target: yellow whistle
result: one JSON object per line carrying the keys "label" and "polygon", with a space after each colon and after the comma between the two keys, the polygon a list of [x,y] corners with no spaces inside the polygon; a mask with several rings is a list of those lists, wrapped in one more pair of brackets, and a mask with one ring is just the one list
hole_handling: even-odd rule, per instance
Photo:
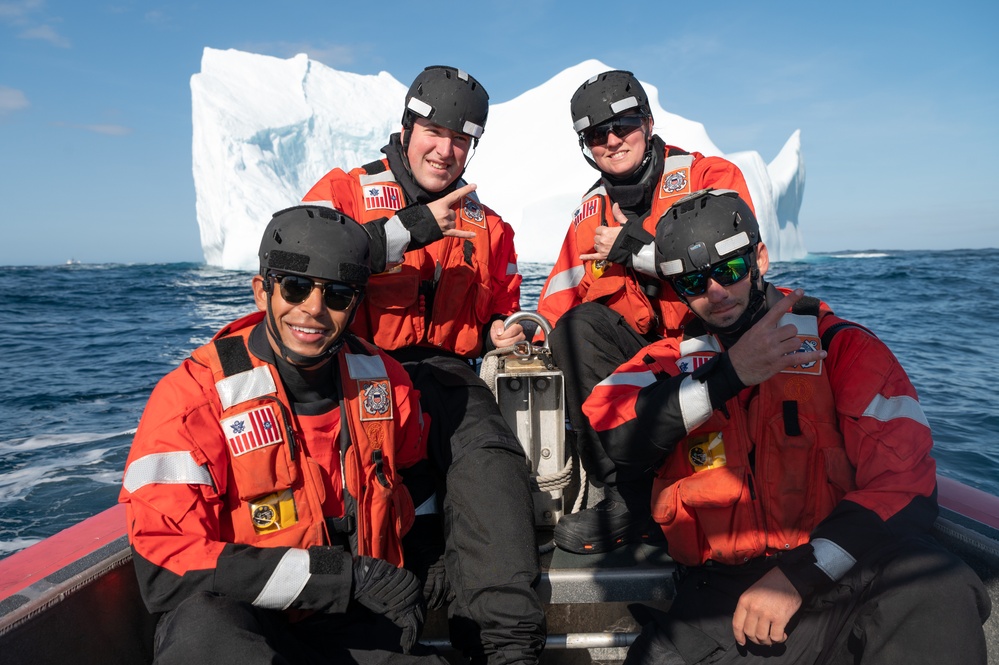
{"label": "yellow whistle", "polygon": [[591,273],[595,279],[599,279],[604,273],[606,269],[608,261],[604,260],[599,260],[594,262],[591,267]]}

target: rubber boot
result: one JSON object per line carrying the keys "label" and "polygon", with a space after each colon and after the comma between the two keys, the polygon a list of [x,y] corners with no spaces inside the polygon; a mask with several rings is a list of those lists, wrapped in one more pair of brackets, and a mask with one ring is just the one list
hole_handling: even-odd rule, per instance
{"label": "rubber boot", "polygon": [[564,515],[555,527],[554,540],[557,546],[564,550],[578,554],[599,553],[610,551],[626,544],[645,541],[658,530],[650,517],[650,487],[644,487],[644,482],[624,485],[605,485],[604,498],[593,506],[575,513]]}

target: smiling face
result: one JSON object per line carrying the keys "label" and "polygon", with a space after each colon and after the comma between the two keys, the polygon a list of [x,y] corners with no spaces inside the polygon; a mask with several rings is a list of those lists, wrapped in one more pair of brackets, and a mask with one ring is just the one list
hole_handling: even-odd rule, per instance
{"label": "smiling face", "polygon": [[456,180],[463,171],[472,140],[470,136],[450,130],[418,117],[411,128],[402,132],[408,133],[407,156],[414,178],[421,187],[430,192],[440,192]]}
{"label": "smiling face", "polygon": [[607,134],[607,140],[605,144],[590,147],[593,160],[601,171],[609,175],[619,178],[627,177],[636,171],[643,161],[647,145],[647,136],[651,134],[651,119],[647,119],[645,124],[641,128],[631,132],[622,138],[612,132]]}
{"label": "smiling face", "polygon": [[[331,310],[324,302],[321,288],[314,288],[303,302],[296,304],[290,303],[282,297],[281,288],[275,283],[269,294],[264,288],[263,278],[257,274],[252,281],[255,303],[259,310],[266,312],[269,302],[274,322],[281,341],[288,350],[306,357],[318,356],[325,352],[343,333],[349,324],[351,311],[357,306],[356,299],[346,311]],[[268,324],[267,328],[268,338],[276,354],[285,356],[273,337],[275,333]]]}

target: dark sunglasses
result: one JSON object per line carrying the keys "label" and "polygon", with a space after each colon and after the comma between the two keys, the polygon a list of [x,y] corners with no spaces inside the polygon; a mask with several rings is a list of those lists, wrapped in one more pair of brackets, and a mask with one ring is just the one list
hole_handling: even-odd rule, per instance
{"label": "dark sunglasses", "polygon": [[742,280],[749,274],[751,266],[748,255],[740,255],[720,262],[702,271],[689,273],[673,279],[671,283],[679,295],[690,297],[704,294],[707,290],[709,278],[724,286],[729,286]]}
{"label": "dark sunglasses", "polygon": [[328,308],[335,311],[346,311],[354,301],[358,294],[357,290],[345,284],[333,282],[322,283],[306,277],[286,274],[271,274],[270,277],[279,284],[282,297],[285,301],[291,304],[300,304],[309,298],[314,288],[321,288],[323,300]]}
{"label": "dark sunglasses", "polygon": [[641,115],[627,115],[616,117],[583,131],[583,139],[587,146],[592,147],[606,145],[609,134],[612,133],[622,140],[631,133],[644,125],[645,117]]}

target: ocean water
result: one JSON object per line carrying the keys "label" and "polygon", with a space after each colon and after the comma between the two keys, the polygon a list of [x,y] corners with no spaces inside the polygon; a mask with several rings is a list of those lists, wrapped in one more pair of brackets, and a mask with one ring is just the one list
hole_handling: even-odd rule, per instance
{"label": "ocean water", "polygon": [[[29,545],[115,504],[129,444],[147,398],[157,381],[225,323],[253,310],[248,273],[225,271],[197,264],[83,265],[46,267],[0,267],[0,368],[0,558]],[[936,458],[942,474],[999,496],[999,402],[993,394],[999,364],[984,343],[999,326],[999,283],[981,279],[999,270],[999,249],[943,252],[876,251],[810,255],[805,261],[773,264],[768,278],[776,285],[798,287],[826,301],[840,315],[869,327],[892,348],[913,380],[934,432]],[[523,308],[534,309],[549,265],[524,264]]]}

